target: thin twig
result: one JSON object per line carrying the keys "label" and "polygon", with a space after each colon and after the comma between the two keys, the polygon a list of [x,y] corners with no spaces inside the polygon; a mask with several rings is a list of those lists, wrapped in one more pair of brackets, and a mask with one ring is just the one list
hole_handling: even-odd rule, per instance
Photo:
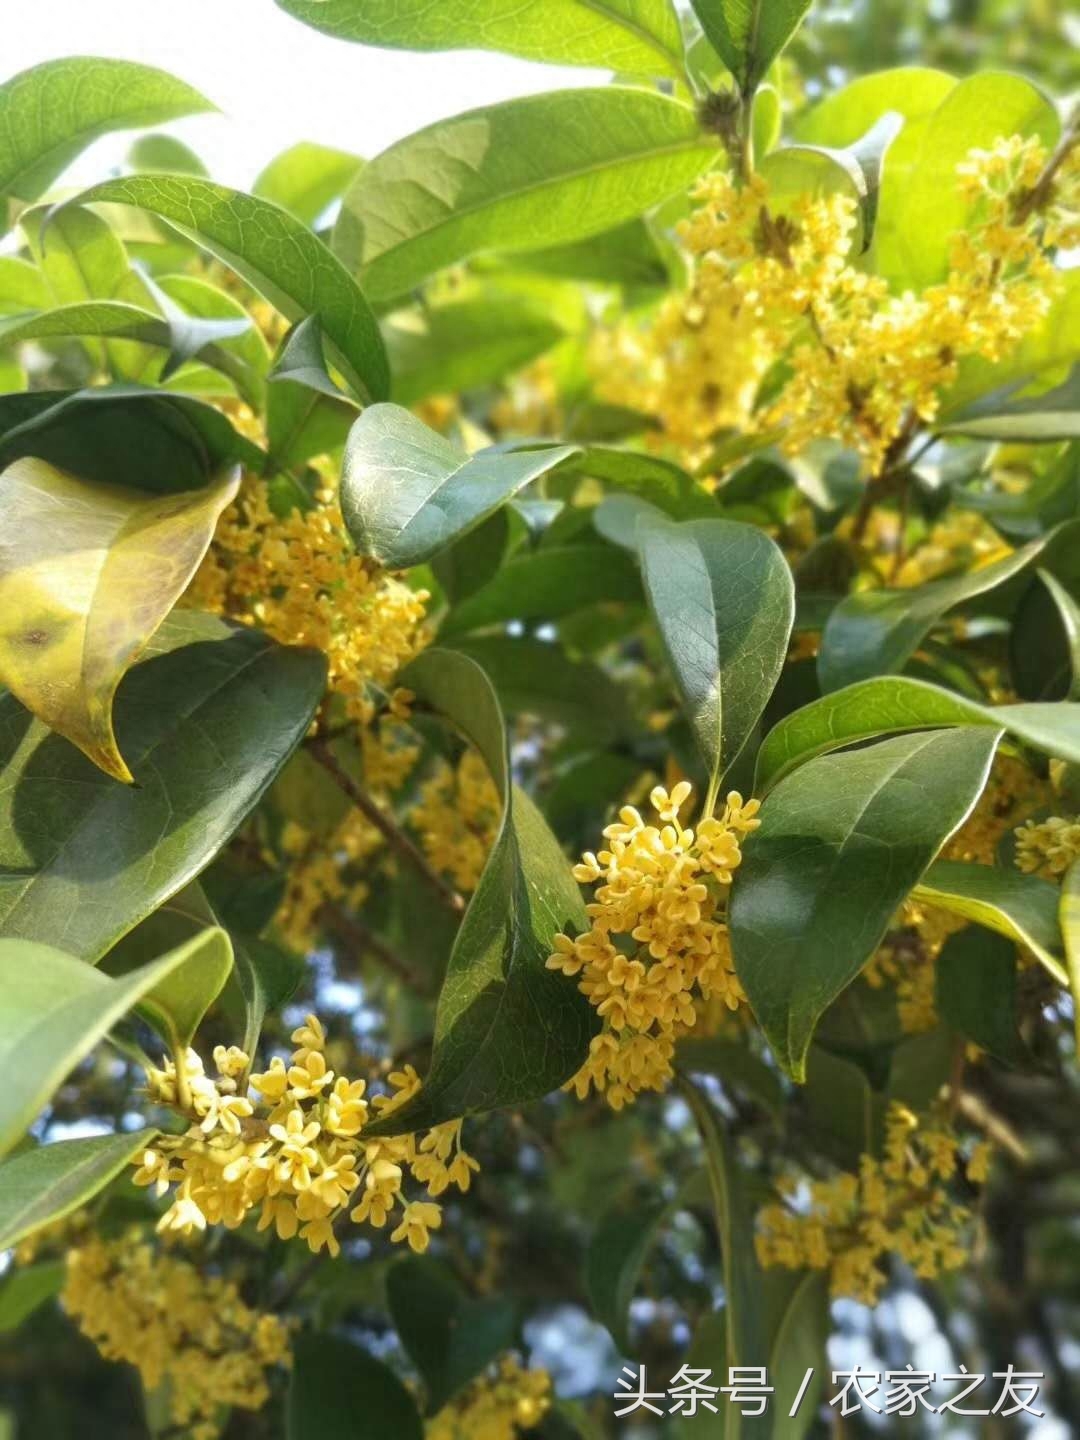
{"label": "thin twig", "polygon": [[326,741],[319,736],[307,742],[310,753],[335,781],[341,790],[379,832],[393,850],[415,870],[453,914],[460,915],[464,912],[465,903],[462,897],[431,865],[410,837],[372,799],[341,766]]}
{"label": "thin twig", "polygon": [[392,973],[411,989],[422,995],[431,994],[431,986],[389,945],[365,924],[333,903],[326,903],[319,911],[319,920],[343,942],[371,955],[386,969]]}
{"label": "thin twig", "polygon": [[1060,139],[1034,184],[1019,197],[1013,211],[1014,222],[1021,223],[1026,220],[1034,213],[1044,208],[1051,197],[1053,184],[1058,172],[1074,148],[1080,141],[1080,105],[1077,105],[1065,126]]}

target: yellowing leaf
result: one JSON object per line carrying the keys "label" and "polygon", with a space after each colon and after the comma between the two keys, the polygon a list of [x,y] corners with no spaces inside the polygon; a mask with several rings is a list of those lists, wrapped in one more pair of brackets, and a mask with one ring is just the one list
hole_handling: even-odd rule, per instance
{"label": "yellowing leaf", "polygon": [[198,491],[160,496],[112,486],[91,485],[40,460],[19,459],[0,474],[0,682],[42,721],[72,742],[106,773],[128,783],[132,778],[113,733],[112,705],[119,682],[183,592],[207,549],[218,517],[237,492],[238,476],[235,472]]}

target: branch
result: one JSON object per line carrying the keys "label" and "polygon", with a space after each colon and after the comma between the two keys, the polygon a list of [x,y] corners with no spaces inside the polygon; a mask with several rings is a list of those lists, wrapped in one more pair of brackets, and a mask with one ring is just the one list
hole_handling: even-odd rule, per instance
{"label": "branch", "polygon": [[334,904],[328,902],[319,911],[319,920],[343,942],[371,955],[386,969],[396,976],[411,989],[422,995],[431,995],[431,988],[427,980],[415,970],[390,946],[361,921]]}
{"label": "branch", "polygon": [[429,886],[451,913],[460,916],[465,910],[465,900],[431,865],[410,837],[372,799],[341,766],[326,741],[321,738],[313,738],[307,743],[311,754],[328,772],[342,791],[380,833],[394,852],[404,859]]}

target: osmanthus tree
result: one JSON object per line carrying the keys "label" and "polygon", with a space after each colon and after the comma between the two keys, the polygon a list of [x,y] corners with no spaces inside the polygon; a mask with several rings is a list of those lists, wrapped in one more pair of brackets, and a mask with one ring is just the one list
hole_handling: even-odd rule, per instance
{"label": "osmanthus tree", "polygon": [[[665,1403],[627,1419],[679,1437],[827,1434],[827,1341],[840,1324],[906,1358],[904,1330],[829,1300],[921,1296],[956,1367],[1044,1369],[1048,1413],[1079,1413],[1060,1340],[1075,1318],[1076,1078],[1070,988],[1080,970],[1080,439],[1079,120],[1034,78],[1005,71],[829,66],[837,19],[798,0],[700,0],[683,16],[667,0],[277,1],[293,17],[348,42],[421,50],[472,46],[616,71],[618,82],[538,95],[440,121],[369,159],[300,142],[239,193],[155,125],[211,107],[177,78],[113,59],[59,59],[0,87],[0,182],[8,234],[0,261],[0,1201],[2,1402],[19,1434],[216,1437],[589,1437],[610,1432],[617,1355],[647,1368]],[[689,1404],[687,1375],[766,1366],[774,1394],[764,1418]],[[85,145],[104,132],[147,127],[120,172],[76,193],[56,184]]]}

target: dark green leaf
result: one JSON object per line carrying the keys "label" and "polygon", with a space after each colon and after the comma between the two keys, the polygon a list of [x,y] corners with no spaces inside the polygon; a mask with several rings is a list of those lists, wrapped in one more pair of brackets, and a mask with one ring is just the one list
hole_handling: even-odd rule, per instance
{"label": "dark green leaf", "polygon": [[607,1327],[621,1353],[628,1356],[631,1352],[631,1341],[628,1328],[630,1304],[647,1257],[654,1244],[661,1225],[672,1209],[665,1200],[653,1201],[628,1207],[621,1203],[606,1214],[591,1237],[584,1261],[584,1283],[596,1318]]}
{"label": "dark green leaf", "polygon": [[492,580],[500,568],[510,540],[510,526],[507,506],[493,513],[432,559],[432,569],[450,605],[458,604]]}
{"label": "dark green leaf", "polygon": [[501,1354],[513,1347],[516,1327],[515,1306],[505,1299],[469,1299],[442,1262],[426,1256],[410,1256],[391,1266],[386,1283],[390,1315],[405,1348],[424,1380],[428,1413],[435,1413]]}
{"label": "dark green leaf", "polygon": [[311,316],[295,325],[286,337],[269,379],[266,420],[269,470],[299,466],[313,457],[334,451],[344,444],[350,426],[356,418],[358,406],[334,383],[327,370],[323,354],[320,323],[317,316]]}
{"label": "dark green leaf", "polygon": [[86,1203],[118,1174],[151,1142],[157,1131],[146,1129],[131,1133],[102,1135],[87,1139],[67,1140],[26,1150],[0,1164],[0,1251],[10,1248],[24,1236],[58,1220]]}
{"label": "dark green leaf", "polygon": [[0,1335],[12,1332],[47,1300],[58,1294],[65,1281],[65,1265],[61,1260],[12,1269],[0,1289]]}
{"label": "dark green leaf", "polygon": [[302,1334],[295,1347],[286,1414],[286,1440],[392,1440],[423,1440],[423,1425],[413,1397],[390,1368],[351,1342],[329,1334]]}
{"label": "dark green leaf", "polygon": [[638,532],[646,592],[682,701],[713,786],[736,759],[758,721],[783,667],[794,616],[794,587],[790,571],[780,550],[761,530],[736,522],[717,519],[674,524],[646,520]]}
{"label": "dark green leaf", "polygon": [[1016,1061],[1021,1051],[1016,1015],[1016,946],[1006,938],[977,926],[969,926],[948,938],[936,962],[936,1007],[945,1022],[959,1033],[1007,1063]]}
{"label": "dark green leaf", "polygon": [[731,898],[730,929],[737,972],[780,1065],[797,1080],[804,1080],[806,1054],[819,1017],[858,973],[879,943],[892,916],[947,839],[962,824],[982,789],[1001,732],[965,728],[892,738],[862,750],[813,759],[777,786],[762,807],[760,829],[747,838]]}
{"label": "dark green leaf", "polygon": [[[1067,590],[1049,571],[1037,569],[1016,608],[1009,637],[1009,667],[1017,694],[1026,700],[1057,702],[1080,693],[1080,607]],[[1070,712],[1074,707],[1051,704],[1045,708]]]}
{"label": "dark green leaf", "polygon": [[1080,763],[1080,705],[1045,703],[985,706],[922,681],[904,677],[884,676],[855,683],[809,703],[780,721],[767,735],[758,753],[754,793],[763,794],[794,769],[819,754],[890,733],[950,725],[984,725],[1006,731],[1045,753]]}
{"label": "dark green leaf", "polygon": [[263,199],[192,177],[135,176],[102,182],[77,197],[79,203],[107,203],[129,205],[160,217],[231,266],[292,322],[311,314],[319,317],[324,335],[334,348],[334,359],[361,397],[384,399],[389,385],[388,365],[377,322],[362,292],[325,245],[291,214]]}
{"label": "dark green leaf", "polygon": [[390,1133],[426,1127],[461,1115],[536,1099],[565,1082],[582,1064],[595,1026],[594,1012],[572,982],[545,967],[556,933],[583,928],[586,918],[580,893],[555,838],[527,795],[510,785],[506,734],[500,708],[486,676],[472,660],[450,650],[428,649],[409,665],[400,678],[422,701],[468,736],[485,760],[504,805],[503,822],[455,941],[437,1010],[432,1063],[419,1096],[375,1127]]}
{"label": "dark green leaf", "polygon": [[562,91],[521,98],[440,122],[401,141],[371,161],[346,194],[334,237],[335,250],[376,300],[400,296],[434,272],[478,252],[523,250],[576,241],[638,216],[688,186],[717,156],[716,146],[701,131],[694,111],[683,104],[643,89],[610,87]]}
{"label": "dark green leaf", "polygon": [[1080,438],[1080,365],[1077,365],[1062,383],[1037,395],[1015,398],[1016,383],[982,397],[951,416],[947,423],[938,428],[945,433],[1016,443],[1037,443]]}
{"label": "dark green leaf", "polygon": [[444,620],[440,636],[445,639],[510,620],[553,619],[601,601],[632,601],[641,599],[641,584],[637,568],[624,552],[612,546],[570,545],[546,548],[510,558],[490,582],[453,609]]}
{"label": "dark green leaf", "polygon": [[97,959],[147,914],[190,881],[227,841],[303,736],[325,687],[325,660],[313,651],[279,646],[255,630],[239,630],[191,611],[170,616],[147,649],[150,658],[129,671],[116,698],[116,731],[137,783],[126,787],[105,776],[65,740],[44,729],[9,695],[0,700],[0,934],[57,945],[87,960]]}
{"label": "dark green leaf", "polygon": [[423,563],[476,525],[526,485],[555,467],[574,452],[569,446],[517,452],[493,448],[468,456],[399,405],[369,406],[354,426],[347,441],[340,498],[346,523],[359,552],[374,558],[389,568],[400,569]]}

